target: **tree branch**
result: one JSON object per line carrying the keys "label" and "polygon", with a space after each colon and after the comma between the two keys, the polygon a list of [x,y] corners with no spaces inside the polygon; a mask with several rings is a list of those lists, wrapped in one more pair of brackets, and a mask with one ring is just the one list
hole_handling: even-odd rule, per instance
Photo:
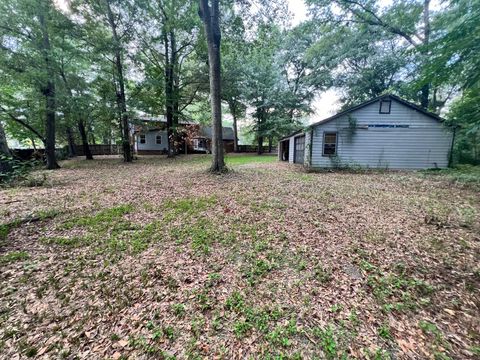
{"label": "tree branch", "polygon": [[45,143],[46,140],[40,133],[27,123],[21,119],[18,118],[12,114],[6,109],[2,106],[0,104],[0,110],[5,113],[14,121],[20,124],[29,130],[33,133],[39,138],[40,138],[43,143]]}

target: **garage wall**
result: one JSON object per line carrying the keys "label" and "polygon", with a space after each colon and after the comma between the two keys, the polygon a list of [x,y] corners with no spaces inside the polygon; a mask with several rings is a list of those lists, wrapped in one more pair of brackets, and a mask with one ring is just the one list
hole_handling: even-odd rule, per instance
{"label": "garage wall", "polygon": [[[331,167],[338,164],[345,165],[359,165],[364,167],[398,169],[417,169],[438,167],[443,168],[448,166],[448,160],[452,139],[452,132],[448,130],[438,121],[422,113],[400,103],[392,99],[391,110],[390,114],[379,114],[379,101],[350,113],[350,117],[356,119],[356,128],[352,133],[348,116],[342,116],[327,123],[316,126],[313,130],[312,157],[312,167]],[[337,131],[337,158],[322,156],[323,142],[323,135],[325,131]],[[399,125],[404,127],[374,127],[374,125]]]}
{"label": "garage wall", "polygon": [[[157,151],[168,150],[168,139],[166,131],[149,131],[145,133],[146,139],[146,143],[140,143],[140,134],[136,134],[136,149],[140,151],[150,150]],[[156,136],[158,135],[162,136],[162,144],[156,144]]]}

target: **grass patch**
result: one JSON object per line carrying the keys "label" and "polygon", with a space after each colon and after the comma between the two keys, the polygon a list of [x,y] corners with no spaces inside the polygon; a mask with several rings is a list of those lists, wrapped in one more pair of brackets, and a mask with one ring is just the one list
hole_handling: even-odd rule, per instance
{"label": "grass patch", "polygon": [[164,209],[169,211],[173,213],[173,215],[183,215],[181,216],[190,215],[195,215],[206,210],[210,207],[216,204],[216,198],[213,196],[209,197],[190,198],[174,199],[170,199],[166,201],[163,205]]}
{"label": "grass patch", "polygon": [[396,272],[386,273],[365,261],[360,265],[369,274],[367,283],[371,290],[373,295],[382,306],[383,310],[388,311],[397,311],[414,310],[418,307],[428,304],[431,301],[429,297],[433,291],[432,287],[422,280],[408,276],[401,268]]}
{"label": "grass patch", "polygon": [[456,165],[455,167],[446,169],[436,170],[426,170],[421,172],[422,175],[432,177],[438,178],[442,180],[446,180],[453,183],[466,184],[480,186],[480,166],[466,165]]}
{"label": "grass patch", "polygon": [[104,229],[120,219],[125,215],[132,212],[134,209],[133,205],[129,204],[124,204],[119,206],[99,211],[95,214],[90,216],[84,216],[74,219],[68,221],[63,224],[64,229],[71,229],[75,227],[82,227],[87,228],[91,230],[100,230]]}
{"label": "grass patch", "polygon": [[225,159],[227,166],[234,166],[250,164],[255,163],[272,163],[278,160],[276,156],[270,155],[226,155]]}
{"label": "grass patch", "polygon": [[1,256],[0,257],[0,264],[6,264],[14,262],[26,260],[30,258],[30,256],[27,252],[23,251],[13,251],[15,252],[10,252]]}

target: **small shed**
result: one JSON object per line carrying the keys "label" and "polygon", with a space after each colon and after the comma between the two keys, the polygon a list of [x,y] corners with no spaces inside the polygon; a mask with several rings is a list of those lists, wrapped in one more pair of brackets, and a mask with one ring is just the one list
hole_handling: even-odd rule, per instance
{"label": "small shed", "polygon": [[279,148],[279,160],[301,164],[310,168],[320,168],[356,166],[372,168],[403,169],[444,168],[448,166],[453,139],[453,131],[443,125],[443,119],[436,114],[427,111],[412,103],[393,95],[383,95],[313,124],[282,139]]}

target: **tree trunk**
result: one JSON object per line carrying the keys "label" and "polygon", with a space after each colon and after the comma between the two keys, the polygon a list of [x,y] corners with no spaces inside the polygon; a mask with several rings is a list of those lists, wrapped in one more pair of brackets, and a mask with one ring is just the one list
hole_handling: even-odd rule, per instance
{"label": "tree trunk", "polygon": [[0,120],[0,154],[2,157],[0,157],[0,173],[7,173],[11,171],[11,166],[10,166],[8,161],[3,161],[2,156],[9,157],[11,156],[10,148],[9,150],[8,145],[6,138],[2,122]]}
{"label": "tree trunk", "polygon": [[209,64],[210,91],[213,122],[212,130],[212,153],[213,157],[210,171],[215,172],[224,172],[226,169],[224,159],[223,139],[222,128],[221,99],[221,77],[220,73],[221,69],[220,50],[221,35],[219,23],[219,0],[211,0],[212,6],[210,7],[207,0],[199,0],[199,14],[203,22],[207,40]]}
{"label": "tree trunk", "polygon": [[11,156],[11,154],[6,137],[2,122],[0,120],[0,154],[6,156]]}
{"label": "tree trunk", "polygon": [[84,153],[86,160],[93,160],[93,158],[88,142],[87,134],[83,120],[79,120],[78,123],[78,127],[82,142]]}
{"label": "tree trunk", "polygon": [[168,150],[168,156],[173,157],[176,153],[175,149],[173,128],[174,118],[173,91],[173,72],[170,51],[173,53],[173,49],[172,49],[169,41],[169,37],[168,33],[164,29],[163,34],[165,57],[165,103],[167,126]]}
{"label": "tree trunk", "polygon": [[258,136],[257,143],[258,148],[257,149],[257,155],[261,155],[263,152],[263,136]]}
{"label": "tree trunk", "polygon": [[268,139],[268,143],[269,153],[273,152],[272,151],[272,138],[271,135]]}
{"label": "tree trunk", "polygon": [[[430,0],[424,0],[424,5],[423,20],[424,24],[423,47],[424,48],[428,47],[430,38],[430,19],[429,10]],[[427,110],[430,104],[429,99],[431,83],[427,83],[422,86],[421,91],[421,106]],[[428,50],[424,50],[422,55],[424,63],[428,61]]]}
{"label": "tree trunk", "polygon": [[75,157],[76,155],[75,142],[73,134],[71,127],[67,127],[66,131],[66,135],[67,137],[69,157]]}
{"label": "tree trunk", "polygon": [[238,147],[238,135],[237,118],[237,114],[235,100],[229,101],[229,106],[230,112],[233,118],[233,122],[234,142],[234,151],[235,153],[239,152]]}
{"label": "tree trunk", "polygon": [[127,162],[132,162],[132,155],[130,141],[130,137],[129,120],[127,111],[124,79],[123,70],[122,57],[120,45],[120,40],[118,36],[114,16],[111,10],[110,1],[106,0],[108,20],[112,33],[115,49],[115,65],[118,81],[118,85],[119,87],[117,96],[119,108],[119,112],[121,116],[122,145],[124,161]]}
{"label": "tree trunk", "polygon": [[54,75],[54,71],[51,62],[51,49],[50,42],[46,20],[44,13],[45,9],[41,7],[39,15],[39,21],[41,26],[42,36],[42,48],[44,56],[45,66],[47,73],[47,78],[45,86],[42,89],[42,93],[45,98],[46,109],[45,116],[45,147],[46,165],[47,169],[53,169],[60,168],[56,161],[55,152],[55,129],[56,107]]}

